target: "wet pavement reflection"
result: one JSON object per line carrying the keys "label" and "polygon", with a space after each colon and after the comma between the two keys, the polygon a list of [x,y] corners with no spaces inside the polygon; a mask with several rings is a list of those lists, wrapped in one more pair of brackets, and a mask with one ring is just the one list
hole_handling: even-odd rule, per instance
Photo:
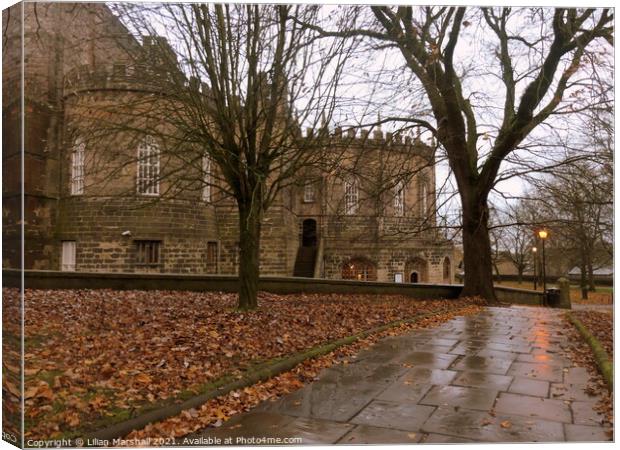
{"label": "wet pavement reflection", "polygon": [[265,402],[252,411],[235,417],[221,427],[204,429],[196,435],[216,437],[223,443],[238,445],[249,437],[259,444],[342,444],[496,442],[608,441],[610,437],[602,425],[602,417],[593,410],[598,398],[587,393],[588,374],[584,367],[573,367],[563,350],[561,311],[541,308],[515,307],[487,308],[477,315],[456,318],[436,328],[416,331],[400,336],[387,338],[360,353],[353,363],[324,370],[316,381],[281,399]]}

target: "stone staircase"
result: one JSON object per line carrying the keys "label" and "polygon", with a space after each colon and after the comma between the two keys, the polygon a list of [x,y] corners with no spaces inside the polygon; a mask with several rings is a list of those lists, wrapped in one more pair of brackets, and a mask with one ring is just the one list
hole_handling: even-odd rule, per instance
{"label": "stone staircase", "polygon": [[309,247],[301,246],[298,251],[295,263],[293,276],[298,277],[302,277],[313,278],[315,266],[317,251],[317,247]]}

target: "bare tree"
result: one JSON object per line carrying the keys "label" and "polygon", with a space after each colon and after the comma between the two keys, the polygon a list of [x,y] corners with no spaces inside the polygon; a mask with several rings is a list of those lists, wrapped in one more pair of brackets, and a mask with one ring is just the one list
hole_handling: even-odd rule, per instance
{"label": "bare tree", "polygon": [[561,172],[557,172],[553,177],[537,181],[535,195],[532,201],[537,204],[542,218],[547,221],[552,231],[556,236],[556,246],[564,248],[564,253],[568,258],[572,253],[578,262],[581,273],[580,283],[583,298],[587,300],[587,292],[595,290],[594,271],[598,265],[610,262],[609,254],[600,259],[601,249],[613,247],[606,230],[613,226],[613,193],[610,189],[610,181],[605,175],[605,165],[597,165],[587,162],[565,166]]}
{"label": "bare tree", "polygon": [[[463,295],[480,295],[489,299],[495,298],[492,281],[491,246],[488,231],[488,196],[497,183],[501,164],[522,145],[527,137],[554,114],[570,112],[563,103],[565,93],[572,92],[586,52],[599,37],[611,43],[613,15],[608,9],[495,9],[485,8],[468,10],[464,7],[397,7],[371,6],[372,20],[363,13],[355,27],[348,30],[322,31],[327,36],[364,36],[378,43],[381,48],[398,49],[406,67],[419,81],[431,107],[434,124],[417,118],[411,119],[432,131],[445,151],[456,180],[461,202],[465,273]],[[467,83],[468,75],[480,76],[469,63],[473,56],[458,45],[464,40],[472,44],[470,29],[474,32],[494,37],[487,47],[495,60],[486,62],[493,72],[501,74],[503,89],[503,107],[501,112],[494,111],[493,104],[497,102],[497,85],[490,83],[487,91],[483,85]]]}
{"label": "bare tree", "polygon": [[[299,26],[297,22],[318,23],[324,20],[319,6],[192,4],[118,4],[113,9],[135,36],[142,36],[143,46],[128,48],[128,67],[119,68],[124,73],[131,66],[135,80],[143,84],[148,95],[128,95],[120,102],[98,102],[97,109],[91,105],[76,105],[71,122],[76,124],[76,133],[98,142],[115,143],[98,154],[108,164],[95,164],[99,173],[109,167],[106,180],[123,173],[123,167],[136,163],[136,155],[122,155],[113,149],[121,141],[140,146],[147,137],[157,149],[162,162],[157,168],[157,179],[150,182],[167,181],[165,191],[157,192],[159,198],[176,196],[181,192],[195,192],[212,187],[218,191],[220,199],[235,199],[239,221],[239,309],[249,309],[257,307],[261,226],[265,213],[284,188],[293,184],[295,175],[304,167],[330,164],[336,157],[325,158],[327,129],[318,125],[321,119],[328,122],[336,105],[335,92],[349,51],[354,47],[339,40],[317,40],[316,32]],[[302,136],[302,124],[318,129],[313,135]]]}

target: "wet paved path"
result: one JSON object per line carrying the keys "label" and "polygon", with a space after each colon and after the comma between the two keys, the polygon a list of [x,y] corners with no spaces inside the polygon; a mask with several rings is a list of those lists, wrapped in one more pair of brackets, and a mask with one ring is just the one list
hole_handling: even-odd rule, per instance
{"label": "wet paved path", "polygon": [[583,392],[589,377],[585,368],[575,367],[563,356],[562,311],[525,307],[489,308],[475,316],[459,317],[436,328],[416,331],[409,334],[386,338],[359,354],[354,362],[329,368],[321,373],[318,380],[293,393],[274,402],[265,402],[254,410],[233,418],[222,427],[205,429],[195,436],[218,438],[238,445],[252,443],[237,438],[301,438],[303,444],[511,442],[604,441],[609,439],[600,423],[602,418],[592,409],[598,399]]}

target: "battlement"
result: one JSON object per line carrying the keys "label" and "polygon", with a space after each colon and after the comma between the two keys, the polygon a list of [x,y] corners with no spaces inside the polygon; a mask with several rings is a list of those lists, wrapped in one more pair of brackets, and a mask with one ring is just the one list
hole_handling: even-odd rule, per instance
{"label": "battlement", "polygon": [[[431,138],[430,143],[424,142],[418,129],[415,137],[400,133],[388,132],[383,132],[380,127],[373,130],[371,134],[369,129],[348,128],[345,133],[342,127],[338,126],[329,132],[330,140],[336,144],[360,146],[380,146],[389,147],[394,149],[407,150],[414,149],[419,152],[426,155],[431,156],[435,145],[435,139]],[[325,132],[323,128],[318,129],[306,128],[306,138],[311,138]]]}
{"label": "battlement", "polygon": [[[208,95],[210,91],[208,85],[200,82],[197,78],[191,77],[189,80],[179,73],[161,70],[149,65],[132,63],[122,61],[106,64],[100,64],[94,68],[89,65],[80,66],[70,71],[65,75],[64,84],[64,91],[65,95],[73,94],[85,91],[100,90],[135,90],[160,93],[169,92],[171,86],[178,82],[204,95]],[[175,76],[181,81],[173,81]]]}

